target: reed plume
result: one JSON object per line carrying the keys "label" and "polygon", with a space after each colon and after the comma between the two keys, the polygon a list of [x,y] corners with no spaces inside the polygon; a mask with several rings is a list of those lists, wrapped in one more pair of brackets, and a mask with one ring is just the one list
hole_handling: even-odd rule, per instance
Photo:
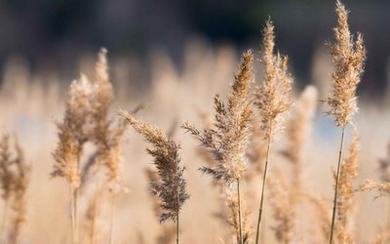
{"label": "reed plume", "polygon": [[[153,201],[153,210],[155,214],[159,219],[162,213],[160,206],[161,203],[156,195],[155,190],[161,180],[157,173],[153,170],[148,168],[144,171],[148,179],[149,183],[149,192],[151,193]],[[167,224],[163,225],[159,235],[158,236],[156,240],[156,243],[161,244],[167,244],[172,243],[175,237],[176,231],[175,225]]]}
{"label": "reed plume", "polygon": [[185,168],[181,166],[179,152],[180,146],[171,139],[170,139],[160,130],[146,123],[140,121],[130,114],[126,112],[121,112],[121,114],[136,131],[144,137],[146,141],[150,143],[153,147],[146,150],[154,158],[154,162],[160,181],[156,184],[153,185],[153,191],[155,195],[159,197],[161,202],[160,206],[162,210],[160,217],[160,222],[171,220],[176,223],[176,243],[179,244],[180,216],[180,211],[184,203],[189,198],[189,194],[186,191],[186,182],[183,176]]}
{"label": "reed plume", "polygon": [[10,229],[7,243],[16,243],[20,242],[23,224],[26,222],[26,211],[27,203],[26,194],[29,182],[31,169],[29,165],[25,161],[23,150],[20,146],[16,137],[14,137],[14,153],[12,152],[10,138],[8,134],[4,134],[1,139],[0,144],[0,180],[2,192],[3,192],[2,197],[5,203],[3,218],[1,229],[1,238],[6,239],[4,233],[7,229],[6,225],[8,217],[8,211],[13,209],[8,228]]}
{"label": "reed plume", "polygon": [[54,168],[52,172],[52,177],[63,177],[68,183],[70,187],[71,203],[71,220],[72,240],[74,244],[79,243],[78,230],[78,190],[80,186],[80,159],[82,155],[82,150],[84,145],[88,140],[87,125],[87,120],[89,117],[89,108],[90,104],[89,97],[91,94],[93,89],[92,85],[85,76],[81,76],[80,80],[73,81],[70,87],[66,103],[65,113],[63,121],[57,124],[59,142],[53,154],[55,161]]}
{"label": "reed plume", "polygon": [[237,73],[234,79],[227,103],[224,103],[218,95],[214,98],[215,114],[214,128],[210,129],[204,129],[200,131],[191,124],[187,123],[182,126],[185,130],[189,132],[199,140],[202,146],[206,149],[213,155],[215,163],[212,168],[205,166],[199,169],[204,173],[211,175],[215,181],[220,182],[225,185],[227,189],[231,188],[232,183],[236,183],[237,204],[236,215],[238,217],[239,235],[238,239],[240,244],[244,243],[241,202],[240,181],[246,168],[247,161],[246,154],[251,125],[252,113],[251,104],[249,100],[249,90],[252,77],[253,55],[251,51],[248,51],[243,54],[242,60]]}
{"label": "reed plume", "polygon": [[343,4],[338,0],[336,4],[337,25],[334,29],[335,38],[335,42],[329,46],[333,62],[335,66],[335,70],[332,74],[332,92],[328,98],[327,102],[330,107],[329,114],[334,117],[337,127],[341,128],[341,137],[338,161],[336,173],[336,180],[334,193],[332,219],[329,242],[331,244],[333,243],[333,239],[336,216],[338,196],[338,189],[339,179],[342,157],[345,127],[351,122],[353,116],[358,110],[356,92],[357,86],[360,81],[364,69],[365,49],[362,35],[358,33],[356,40],[353,39],[349,30],[348,23],[348,14]]}
{"label": "reed plume", "polygon": [[269,154],[272,141],[277,131],[282,126],[281,122],[285,113],[289,108],[291,104],[290,94],[293,81],[291,74],[288,71],[288,60],[286,56],[282,56],[278,53],[274,54],[275,39],[274,26],[271,21],[267,21],[263,33],[263,55],[261,60],[264,65],[264,81],[260,88],[257,90],[255,95],[256,99],[255,105],[257,106],[261,119],[261,127],[265,133],[264,139],[267,141],[267,150],[262,179],[262,183],[256,234],[256,244],[259,244],[259,236],[263,209],[264,195],[269,159]]}
{"label": "reed plume", "polygon": [[114,242],[113,237],[116,202],[117,195],[121,189],[121,144],[123,136],[127,126],[127,122],[121,118],[115,125],[108,115],[113,99],[113,88],[109,78],[107,58],[107,49],[102,48],[98,55],[98,59],[95,68],[96,80],[94,84],[96,87],[96,91],[92,101],[91,118],[93,126],[91,137],[93,142],[97,145],[97,161],[106,168],[108,174],[107,181],[107,185],[111,193],[110,200],[110,219],[109,242],[110,244]]}

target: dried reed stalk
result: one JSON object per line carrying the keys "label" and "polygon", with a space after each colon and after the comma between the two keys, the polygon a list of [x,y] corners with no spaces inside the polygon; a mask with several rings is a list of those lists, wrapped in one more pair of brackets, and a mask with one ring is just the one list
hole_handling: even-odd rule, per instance
{"label": "dried reed stalk", "polygon": [[180,146],[171,139],[170,139],[159,129],[138,120],[130,114],[126,112],[121,112],[122,115],[134,129],[137,132],[143,136],[154,148],[147,148],[147,152],[154,157],[154,161],[160,181],[156,184],[153,185],[153,191],[155,195],[159,197],[161,202],[160,206],[162,210],[160,217],[160,223],[170,219],[176,223],[176,244],[180,242],[179,236],[180,226],[180,211],[184,203],[190,197],[186,191],[186,182],[183,176],[185,168],[180,165],[180,159],[179,152]]}
{"label": "dried reed stalk", "polygon": [[335,65],[335,70],[332,75],[333,83],[333,89],[331,94],[328,98],[327,102],[330,107],[329,114],[333,116],[337,126],[341,129],[341,135],[338,162],[337,164],[336,179],[334,194],[332,218],[329,242],[331,244],[333,243],[333,239],[335,226],[335,220],[337,208],[336,206],[338,199],[339,179],[342,157],[344,138],[345,129],[348,124],[351,123],[352,117],[358,109],[357,104],[356,90],[364,69],[365,49],[362,36],[358,33],[356,41],[352,38],[348,25],[348,14],[343,4],[339,1],[336,2],[336,12],[338,20],[337,25],[334,29],[335,37],[335,43],[330,45],[330,48],[333,61]]}
{"label": "dried reed stalk", "polygon": [[182,127],[189,132],[199,140],[204,148],[208,150],[214,157],[215,163],[212,168],[204,166],[200,169],[203,173],[211,175],[215,181],[220,182],[229,190],[235,182],[236,203],[235,210],[237,218],[239,236],[238,239],[240,244],[244,243],[242,219],[241,196],[240,181],[246,168],[246,154],[251,125],[252,113],[251,104],[249,100],[249,89],[252,78],[253,55],[250,50],[244,53],[237,75],[235,77],[233,85],[226,104],[222,101],[218,95],[214,98],[215,112],[216,110],[214,128],[200,131],[190,124],[186,122]]}
{"label": "dried reed stalk", "polygon": [[282,116],[289,108],[291,103],[290,98],[291,87],[293,80],[287,69],[287,57],[279,54],[274,54],[275,39],[273,22],[267,21],[264,29],[263,46],[263,54],[262,61],[264,65],[264,70],[265,76],[263,84],[256,92],[256,102],[261,118],[261,127],[265,133],[265,139],[267,142],[267,147],[266,156],[262,179],[262,183],[256,234],[256,244],[259,244],[259,236],[262,217],[265,187],[269,160],[269,155],[271,147],[271,143],[276,133],[276,129],[280,128]]}
{"label": "dried reed stalk", "polygon": [[349,148],[349,153],[348,157],[344,160],[341,166],[340,171],[338,188],[339,196],[338,201],[336,205],[337,207],[337,218],[338,222],[335,226],[335,232],[337,233],[337,237],[338,243],[354,243],[354,237],[351,230],[349,228],[352,223],[352,215],[354,204],[353,198],[354,194],[354,191],[352,183],[353,179],[356,178],[357,174],[358,153],[359,149],[359,137],[355,129],[355,134],[351,144]]}

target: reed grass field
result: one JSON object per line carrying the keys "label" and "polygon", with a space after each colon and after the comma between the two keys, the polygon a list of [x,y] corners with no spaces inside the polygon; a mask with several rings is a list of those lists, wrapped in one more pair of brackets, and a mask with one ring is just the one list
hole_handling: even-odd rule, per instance
{"label": "reed grass field", "polygon": [[[334,5],[333,37],[317,50],[311,68],[311,80],[304,85],[298,81],[290,64],[291,60],[278,45],[278,28],[271,16],[258,26],[262,29],[257,45],[245,50],[222,44],[212,47],[199,40],[187,43],[179,64],[164,52],[150,51],[150,65],[143,67],[135,58],[114,56],[104,47],[78,61],[77,76],[66,77],[50,70],[34,70],[21,58],[8,59],[2,70],[0,96],[0,171],[1,209],[0,243],[145,244],[206,244],[330,243],[390,244],[390,88],[386,91],[382,102],[373,101],[369,95],[360,95],[359,85],[364,83],[364,73],[370,53],[365,44],[365,35],[359,33],[359,25],[349,26],[349,18],[359,18],[338,0]],[[148,69],[148,76],[141,74],[140,69]]]}

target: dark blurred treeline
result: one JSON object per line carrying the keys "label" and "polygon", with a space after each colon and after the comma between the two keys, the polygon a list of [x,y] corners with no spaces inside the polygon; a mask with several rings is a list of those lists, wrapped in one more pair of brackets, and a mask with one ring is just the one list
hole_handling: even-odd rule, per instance
{"label": "dark blurred treeline", "polygon": [[[296,75],[303,81],[309,80],[313,53],[327,40],[331,40],[332,28],[335,24],[334,1],[324,0],[198,0],[71,0],[0,0],[0,65],[12,55],[19,55],[27,58],[33,69],[43,65],[62,70],[72,70],[80,56],[86,53],[95,53],[101,45],[107,47],[113,55],[134,55],[141,59],[146,59],[150,50],[161,49],[166,51],[176,60],[180,59],[185,43],[194,38],[201,38],[211,45],[226,43],[232,44],[240,50],[249,46],[258,48],[261,35],[261,26],[270,15],[277,25],[277,35],[278,45],[283,52],[289,54]],[[363,88],[374,93],[383,91],[389,79],[386,66],[389,66],[390,42],[390,0],[345,0],[344,2],[351,11],[351,28],[364,34],[368,49],[368,59]]]}

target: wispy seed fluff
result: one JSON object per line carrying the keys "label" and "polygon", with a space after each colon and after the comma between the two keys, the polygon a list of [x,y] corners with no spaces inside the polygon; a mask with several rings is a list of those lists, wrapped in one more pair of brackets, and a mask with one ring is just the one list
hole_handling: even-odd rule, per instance
{"label": "wispy seed fluff", "polygon": [[335,65],[335,70],[332,75],[333,83],[332,93],[328,98],[327,102],[330,107],[329,114],[333,115],[338,127],[343,127],[351,121],[352,117],[358,110],[356,92],[357,86],[361,79],[364,68],[364,62],[366,57],[365,52],[366,54],[362,36],[359,32],[355,41],[349,30],[348,23],[348,13],[344,6],[341,2],[337,1],[336,6],[336,13],[338,18],[337,25],[334,29],[335,39],[334,43],[330,45],[330,49],[333,61]]}
{"label": "wispy seed fluff", "polygon": [[229,94],[227,103],[223,102],[218,95],[214,98],[214,103],[216,114],[213,128],[200,131],[192,125],[187,123],[182,127],[192,134],[201,142],[203,147],[210,151],[213,156],[216,163],[214,167],[202,167],[201,170],[205,173],[210,174],[216,180],[222,180],[230,183],[235,180],[240,179],[246,167],[246,149],[250,132],[252,113],[249,98],[249,89],[252,78],[253,55],[251,51],[247,51],[243,55],[239,70],[234,80],[230,94]]}
{"label": "wispy seed fluff", "polygon": [[94,88],[93,86],[83,74],[80,79],[72,82],[69,89],[67,98],[64,118],[62,122],[57,123],[59,142],[53,154],[54,158],[56,161],[52,174],[54,177],[58,176],[66,179],[73,189],[77,189],[80,185],[80,167],[79,162],[82,152],[83,145],[87,142],[89,137],[88,132],[88,122],[90,111],[90,97],[92,96]]}
{"label": "wispy seed fluff", "polygon": [[135,130],[137,132],[143,136],[153,147],[146,150],[150,155],[154,157],[154,163],[160,180],[153,184],[153,192],[160,198],[161,202],[160,206],[162,210],[160,217],[160,221],[163,222],[169,219],[176,221],[182,206],[189,197],[186,191],[186,182],[183,176],[183,174],[185,167],[181,166],[179,152],[180,146],[172,140],[167,137],[161,130],[138,120],[130,114],[126,112],[121,112],[121,114]]}
{"label": "wispy seed fluff", "polygon": [[283,56],[278,53],[274,54],[275,39],[274,30],[274,26],[271,21],[267,21],[264,29],[263,48],[263,55],[261,60],[264,65],[264,82],[256,92],[256,101],[255,103],[258,107],[261,118],[261,127],[266,132],[265,135],[266,139],[272,139],[276,129],[280,126],[280,120],[282,119],[282,115],[288,110],[291,104],[291,100],[290,96],[293,80],[291,75],[288,71],[288,60],[287,56]]}

